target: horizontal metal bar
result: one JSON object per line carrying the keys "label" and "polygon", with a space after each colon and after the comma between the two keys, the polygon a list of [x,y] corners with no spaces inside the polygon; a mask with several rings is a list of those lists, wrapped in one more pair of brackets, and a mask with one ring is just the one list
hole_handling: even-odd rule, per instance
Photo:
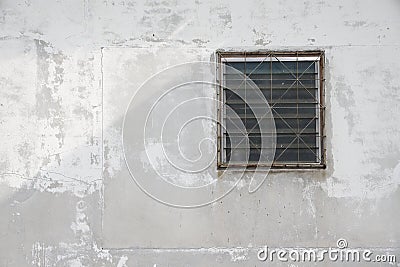
{"label": "horizontal metal bar", "polygon": [[[275,148],[276,149],[295,150],[307,150],[316,149],[320,148],[316,146],[310,147],[312,146],[306,147],[308,146],[298,147],[294,147],[288,146],[290,147],[285,146],[287,147],[283,147]],[[275,149],[272,147],[253,147],[249,146],[251,147],[235,147],[234,149],[225,147],[222,149],[226,150],[230,150],[239,149],[241,150],[246,149],[252,150],[250,149],[258,149],[256,150],[265,149]]]}
{"label": "horizontal metal bar", "polygon": [[269,75],[267,76],[273,75],[271,76],[278,75],[300,75],[301,77],[305,75],[316,75],[319,73],[315,72],[306,72],[308,71],[302,72],[297,72],[296,70],[293,72],[256,72],[257,68],[253,71],[245,72],[240,71],[242,70],[235,69],[239,72],[237,73],[223,73],[223,74],[224,77],[229,76],[238,76],[259,75]]}
{"label": "horizontal metal bar", "polygon": [[232,78],[230,79],[224,79],[225,82],[232,81],[241,81],[250,80],[254,82],[255,81],[298,81],[316,81],[320,80],[318,78],[312,79],[295,78],[291,79],[274,79],[256,78],[240,79],[236,79]]}
{"label": "horizontal metal bar", "polygon": [[[311,115],[307,116],[300,116],[295,114],[291,115],[285,114],[287,115],[278,114],[280,115],[279,117],[273,116],[264,116],[263,119],[275,118],[274,119],[276,120],[289,119],[318,119],[318,117],[316,116]],[[233,120],[242,119],[259,119],[258,117],[250,116],[244,115],[246,116],[239,115],[236,117],[225,116],[224,119],[235,119]]]}
{"label": "horizontal metal bar", "polygon": [[[278,163],[268,164],[256,162],[252,163],[250,162],[249,164],[231,163],[229,166],[234,168],[245,167],[248,169],[256,168],[269,168],[273,171],[274,170],[283,170],[288,169],[297,170],[318,169],[324,169],[326,168],[326,164],[320,162],[316,162],[292,163],[288,162],[284,163]],[[225,163],[217,165],[219,169],[225,169],[228,167],[228,164]]]}
{"label": "horizontal metal bar", "polygon": [[[319,102],[311,101],[298,101],[295,99],[290,99],[290,101],[288,101],[288,99],[277,100],[273,99],[275,100],[269,100],[268,103],[271,104],[277,103],[278,104],[319,104]],[[232,100],[228,101],[227,99],[226,104],[243,104],[244,101],[242,100]],[[246,104],[265,104],[265,101],[257,101],[251,100],[253,101],[246,101]]]}
{"label": "horizontal metal bar", "polygon": [[[298,88],[296,87],[284,86],[286,87],[280,86],[271,86],[267,87],[263,86],[257,86],[257,89],[264,90],[286,90],[290,91],[305,90],[318,90],[318,88],[314,87],[304,87],[302,86]],[[224,91],[234,91],[232,92],[239,90],[246,90],[248,91],[252,89],[254,87],[247,88],[237,87],[235,88],[224,88]]]}
{"label": "horizontal metal bar", "polygon": [[238,57],[254,58],[255,57],[265,58],[267,56],[277,57],[286,56],[294,57],[301,56],[318,56],[320,57],[324,55],[324,51],[319,49],[312,49],[286,50],[276,50],[258,49],[250,51],[249,50],[243,51],[245,50],[235,51],[227,51],[220,49],[215,52],[221,59],[225,58]]}
{"label": "horizontal metal bar", "polygon": [[[263,132],[263,134],[302,134],[318,134],[318,132],[307,130],[308,129],[299,130],[299,132],[295,132],[292,130],[287,128],[285,129],[280,128],[276,129],[276,132]],[[257,133],[261,134],[260,130],[253,129],[249,132],[246,133],[248,134],[252,134]],[[230,130],[229,134],[243,134],[239,131],[233,131],[235,130],[231,131]],[[224,134],[228,134],[225,130],[223,133]],[[250,129],[245,129],[248,130]],[[297,130],[296,128],[295,130]],[[301,133],[300,132],[301,130]]]}
{"label": "horizontal metal bar", "polygon": [[[319,138],[323,138],[326,136],[322,135],[318,135],[318,133],[316,132],[303,133],[299,134],[293,133],[273,133],[269,132],[271,133],[263,133],[263,136],[269,137],[270,136],[282,137],[285,136],[295,136],[299,135],[301,137],[305,136],[309,136]],[[254,135],[259,136],[262,134],[260,133],[248,133],[244,134],[240,133],[229,133],[230,136],[234,137],[238,136],[241,137],[245,136],[252,135],[251,137],[254,137]],[[227,138],[228,133],[224,132],[222,135],[224,136],[218,136],[218,138]]]}
{"label": "horizontal metal bar", "polygon": [[[318,56],[304,56],[298,57],[290,56],[292,57],[284,56],[286,57],[281,56],[277,56],[277,58],[276,59],[274,55],[270,56],[262,57],[245,57],[245,58],[247,62],[262,62],[262,61],[266,62],[275,61],[273,62],[286,61],[319,61],[320,57]],[[243,56],[241,57],[223,57],[221,58],[222,62],[244,62],[244,58]],[[267,57],[268,59],[265,58]]]}
{"label": "horizontal metal bar", "polygon": [[[310,106],[299,106],[295,105],[289,106],[273,106],[269,108],[276,113],[282,114],[280,113],[281,111],[279,110],[286,109],[297,109],[301,110],[305,109],[309,112],[310,110],[314,110],[322,107],[319,107],[319,105],[311,103]],[[243,102],[239,104],[242,106],[237,106],[234,108],[231,109],[237,111],[242,111],[246,109],[246,110],[251,109],[250,107],[243,105],[245,104],[243,100]],[[258,106],[260,107],[255,107],[255,109],[264,109],[267,107],[263,106]],[[233,104],[236,105],[240,105],[238,104]],[[294,104],[296,103],[291,103]]]}

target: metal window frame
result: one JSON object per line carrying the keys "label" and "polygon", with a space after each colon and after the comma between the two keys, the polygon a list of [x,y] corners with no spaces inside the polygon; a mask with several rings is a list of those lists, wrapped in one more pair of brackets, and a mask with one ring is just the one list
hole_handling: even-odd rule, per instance
{"label": "metal window frame", "polygon": [[[230,164],[230,166],[244,167],[244,166],[250,169],[256,167],[269,167],[273,170],[281,170],[290,169],[294,170],[321,169],[326,169],[325,118],[325,79],[324,75],[325,65],[325,51],[321,50],[307,50],[285,51],[274,50],[252,51],[230,51],[216,50],[216,61],[217,65],[216,72],[217,96],[218,102],[217,113],[218,121],[223,122],[223,114],[224,110],[223,105],[225,102],[223,91],[223,72],[222,67],[224,61],[242,60],[251,61],[257,61],[261,58],[263,59],[268,56],[272,56],[278,58],[283,61],[291,61],[295,58],[318,60],[319,64],[316,64],[316,71],[318,74],[317,82],[319,82],[318,93],[319,101],[318,113],[319,123],[317,123],[317,128],[318,132],[317,139],[319,138],[319,152],[320,161],[316,163],[302,163],[298,162],[288,163],[273,163],[271,167],[261,163],[255,164]],[[222,126],[218,123],[217,128],[217,169],[223,169],[227,167],[223,159],[223,147],[224,138],[222,130]]]}

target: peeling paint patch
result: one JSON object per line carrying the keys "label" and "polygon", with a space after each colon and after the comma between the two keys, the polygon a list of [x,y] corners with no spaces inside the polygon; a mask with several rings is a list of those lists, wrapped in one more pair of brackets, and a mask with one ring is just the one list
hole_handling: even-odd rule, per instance
{"label": "peeling paint patch", "polygon": [[121,257],[117,264],[117,267],[127,267],[126,263],[128,259],[128,257],[124,255],[124,256]]}

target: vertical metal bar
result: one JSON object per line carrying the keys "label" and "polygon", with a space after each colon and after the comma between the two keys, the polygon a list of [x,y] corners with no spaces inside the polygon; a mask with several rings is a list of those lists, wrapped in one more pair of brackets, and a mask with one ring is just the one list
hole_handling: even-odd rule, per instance
{"label": "vertical metal bar", "polygon": [[[273,93],[273,69],[272,60],[272,56],[270,56],[270,102],[272,107]],[[271,108],[271,112],[273,116],[272,110]]]}
{"label": "vertical metal bar", "polygon": [[223,142],[224,138],[223,129],[223,117],[222,113],[223,111],[223,104],[222,100],[223,94],[223,89],[222,84],[223,86],[222,75],[222,55],[219,53],[217,53],[217,76],[219,80],[218,82],[217,93],[217,97],[218,101],[217,106],[218,109],[217,114],[217,127],[218,141],[217,139],[218,146],[217,151],[218,155],[217,160],[217,165],[220,166],[223,164],[224,160],[224,147]]}
{"label": "vertical metal bar", "polygon": [[221,85],[220,72],[220,59],[221,55],[217,50],[216,55],[216,69],[215,73],[216,77],[216,84],[217,84],[216,88],[217,110],[217,167],[220,167],[222,158],[221,157],[221,135],[220,118],[220,89]]}
{"label": "vertical metal bar", "polygon": [[320,80],[321,76],[320,75],[320,62],[317,63],[319,64],[315,64],[314,68],[314,72],[318,73],[317,74],[317,78],[315,81],[314,86],[316,86],[318,91],[317,95],[317,102],[315,112],[316,112],[316,116],[319,121],[316,125],[317,129],[316,130],[317,134],[316,135],[315,146],[318,147],[318,154],[319,160],[317,157],[316,161],[319,162],[322,160],[321,155],[322,150],[321,149],[321,140],[318,140],[318,138],[321,138],[321,103],[320,90],[321,92]]}
{"label": "vertical metal bar", "polygon": [[[270,55],[270,109],[272,110],[270,110],[272,117],[274,116],[274,112],[273,107],[274,104],[272,104],[273,96],[273,68],[272,59],[272,55]],[[260,136],[262,139],[262,134],[260,130]],[[272,163],[273,165],[273,163],[275,159],[273,159]],[[277,137],[277,133],[275,132],[276,137]]]}
{"label": "vertical metal bar", "polygon": [[300,133],[299,113],[299,89],[298,87],[299,83],[298,78],[299,80],[299,72],[298,63],[299,65],[298,58],[298,53],[297,51],[296,58],[296,97],[297,97],[296,104],[296,112],[297,130],[296,136],[297,140],[297,162],[301,161],[300,160],[300,136],[298,136]]}
{"label": "vertical metal bar", "polygon": [[[244,102],[244,127],[247,134],[247,101],[248,103],[247,96],[247,56],[245,51],[244,56],[244,60],[245,58],[244,65],[244,80],[245,78],[244,87],[244,95],[245,97]],[[247,160],[248,162],[250,157],[251,151],[251,146],[249,142],[249,146],[250,148],[248,152],[249,154]],[[243,136],[242,138],[244,138]]]}
{"label": "vertical metal bar", "polygon": [[319,79],[320,89],[320,106],[319,104],[320,110],[320,133],[319,133],[321,140],[320,139],[321,153],[321,162],[320,162],[325,168],[326,164],[326,158],[325,137],[325,86],[325,79],[324,75],[325,67],[325,53],[321,51],[320,57],[319,68],[319,72],[320,81]]}
{"label": "vertical metal bar", "polygon": [[226,81],[225,76],[226,70],[226,66],[221,61],[220,71],[222,88],[221,86],[221,98],[220,102],[222,107],[221,110],[222,113],[221,118],[221,125],[223,133],[222,134],[222,149],[221,153],[222,157],[222,161],[224,164],[227,163],[227,158],[226,151],[227,153],[226,144],[226,137],[225,130],[227,126],[226,125]]}

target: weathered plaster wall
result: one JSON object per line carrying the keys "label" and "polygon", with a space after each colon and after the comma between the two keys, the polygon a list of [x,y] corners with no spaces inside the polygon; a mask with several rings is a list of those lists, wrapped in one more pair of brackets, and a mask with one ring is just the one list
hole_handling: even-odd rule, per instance
{"label": "weathered plaster wall", "polygon": [[[0,266],[155,266],[264,266],[255,258],[258,246],[334,246],[338,237],[346,238],[351,246],[374,247],[400,256],[400,215],[398,211],[400,200],[400,119],[400,96],[400,2],[395,0],[373,1],[246,1],[74,1],[6,1],[0,2],[0,137]],[[327,142],[328,169],[303,172],[277,172],[270,174],[261,188],[254,194],[248,194],[246,185],[242,184],[220,202],[204,208],[192,210],[174,209],[155,202],[140,191],[130,178],[123,160],[121,141],[121,117],[135,88],[156,72],[170,65],[198,59],[210,60],[214,51],[221,48],[250,49],[290,49],[317,48],[326,50]]]}

